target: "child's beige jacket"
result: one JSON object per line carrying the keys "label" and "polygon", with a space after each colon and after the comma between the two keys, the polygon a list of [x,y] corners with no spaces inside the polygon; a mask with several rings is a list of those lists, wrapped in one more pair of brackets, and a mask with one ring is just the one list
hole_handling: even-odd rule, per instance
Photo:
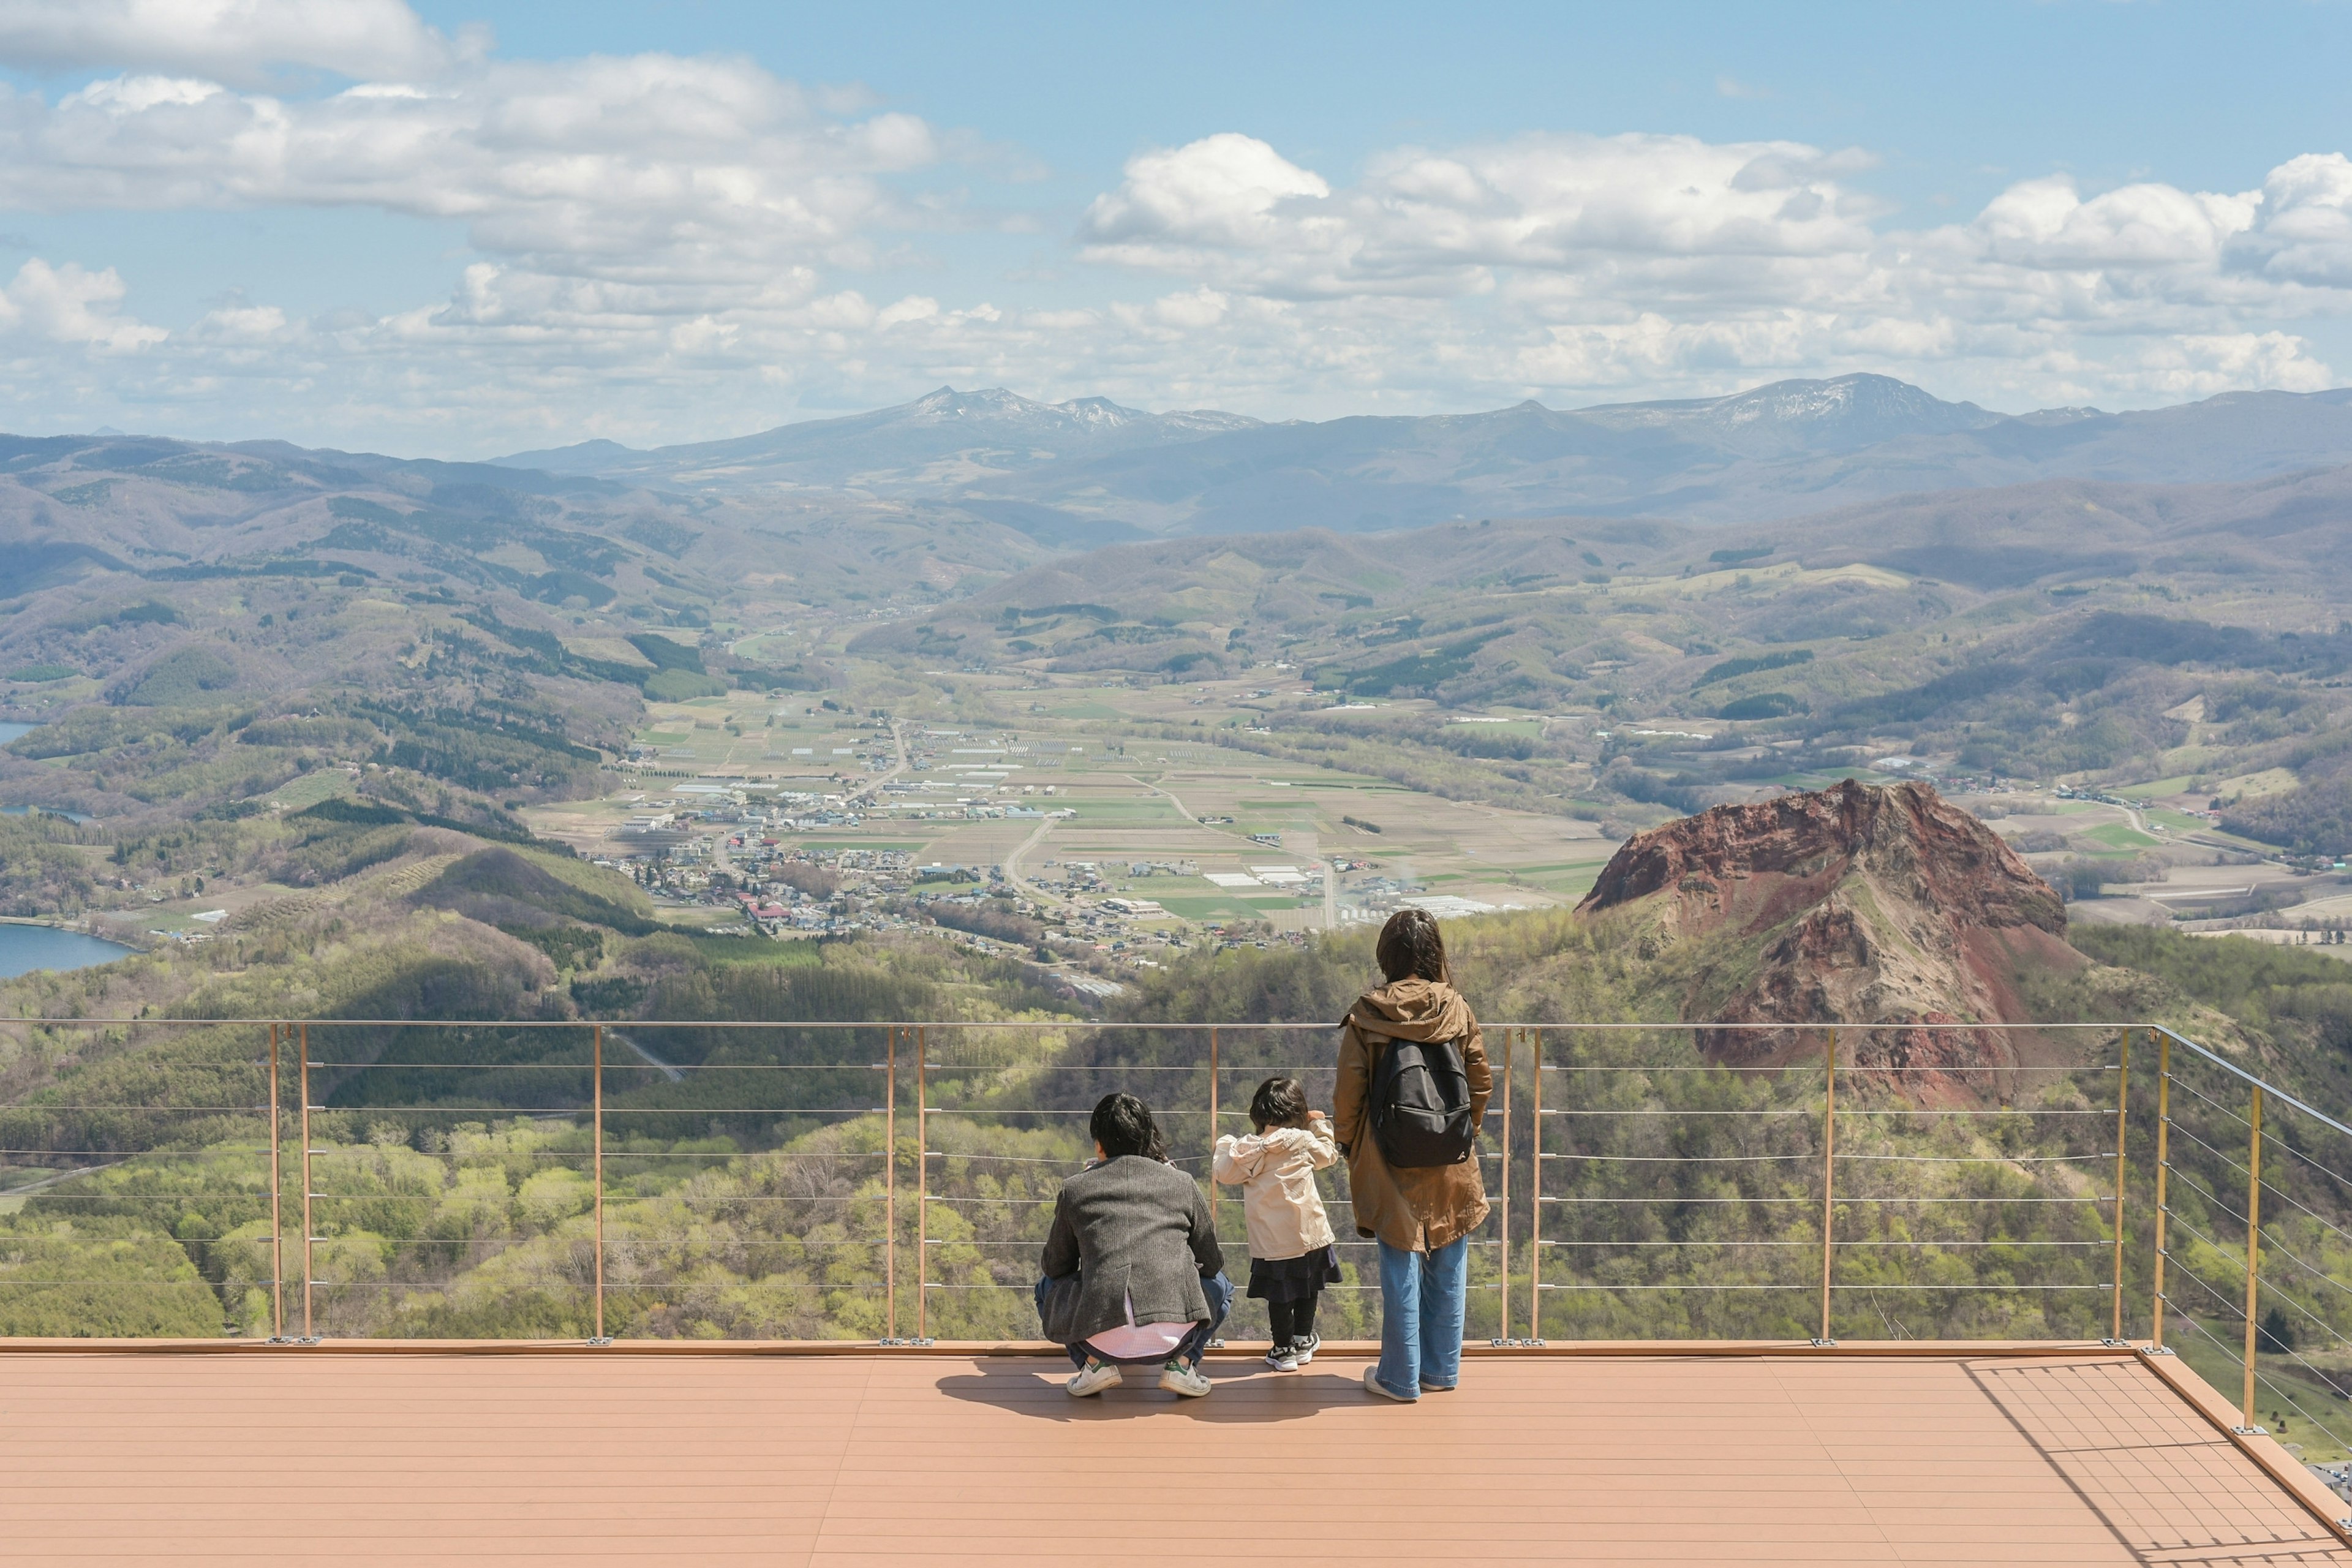
{"label": "child's beige jacket", "polygon": [[1328,1121],[1318,1120],[1307,1128],[1273,1128],[1245,1136],[1226,1135],[1218,1139],[1213,1168],[1214,1181],[1243,1186],[1248,1240],[1252,1258],[1271,1260],[1297,1258],[1332,1244],[1334,1237],[1313,1173],[1334,1164],[1339,1152]]}

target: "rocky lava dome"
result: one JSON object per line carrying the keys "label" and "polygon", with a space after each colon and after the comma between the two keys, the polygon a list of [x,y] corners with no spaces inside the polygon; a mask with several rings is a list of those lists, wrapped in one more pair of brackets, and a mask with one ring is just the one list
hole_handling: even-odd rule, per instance
{"label": "rocky lava dome", "polygon": [[[1874,787],[1850,780],[1831,789],[1708,810],[1635,837],[1611,861],[1578,912],[1638,924],[1643,956],[1673,962],[1688,977],[1680,1016],[1692,1023],[1911,1025],[1854,1031],[1840,1057],[1916,1100],[2009,1098],[2008,1067],[2067,1067],[2073,1053],[2056,1037],[1977,1026],[2027,1019],[2020,983],[2033,967],[2074,972],[2086,962],[2066,943],[2063,901],[1994,832],[1920,782]],[[1700,1043],[1710,1059],[1738,1065],[1785,1062],[1820,1052],[1819,1037],[1796,1030],[1705,1030]]]}

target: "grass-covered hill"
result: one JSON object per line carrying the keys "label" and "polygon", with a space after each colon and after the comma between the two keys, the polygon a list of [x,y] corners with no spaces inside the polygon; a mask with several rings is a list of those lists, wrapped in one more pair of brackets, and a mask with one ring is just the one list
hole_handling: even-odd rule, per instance
{"label": "grass-covered hill", "polygon": [[494,805],[583,794],[652,700],[680,700],[742,686],[761,690],[830,689],[845,676],[818,651],[739,658],[730,643],[793,612],[916,593],[934,600],[1031,563],[1043,550],[1026,536],[969,518],[840,504],[679,499],[591,478],[300,449],[272,442],[215,447],[148,438],[0,437],[0,721],[41,727],[0,751],[0,785],[12,798],[118,822],[154,824],[253,805],[301,773],[341,764],[393,773],[415,806],[483,820]]}

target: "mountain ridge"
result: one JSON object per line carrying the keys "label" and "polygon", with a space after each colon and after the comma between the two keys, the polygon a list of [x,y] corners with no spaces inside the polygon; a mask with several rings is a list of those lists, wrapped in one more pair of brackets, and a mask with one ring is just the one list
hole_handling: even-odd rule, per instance
{"label": "mountain ridge", "polygon": [[1551,408],[1531,400],[1496,410],[1433,416],[1370,415],[1270,423],[1209,410],[1149,415],[1094,397],[1045,405],[997,388],[965,394],[945,387],[898,407],[639,454],[596,442],[496,460],[647,487],[730,494],[782,486],[922,500],[1016,528],[1055,544],[1106,544],[1123,538],[1283,531],[1304,527],[1370,533],[1467,519],[1579,514],[1660,518],[1706,525],[1767,522],[1904,494],[2067,479],[2221,484],[2352,463],[2352,388],[2320,393],[2234,392],[2173,407],[2121,413],[2073,406],[2008,415],[1935,396],[1891,376],[1858,374],[1775,382],[1722,396]]}

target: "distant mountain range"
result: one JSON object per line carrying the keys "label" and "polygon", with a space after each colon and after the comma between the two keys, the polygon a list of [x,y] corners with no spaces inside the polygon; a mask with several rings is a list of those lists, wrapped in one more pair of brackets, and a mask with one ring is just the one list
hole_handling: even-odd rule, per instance
{"label": "distant mountain range", "polygon": [[727,440],[636,452],[607,441],[512,456],[500,464],[653,488],[736,494],[765,489],[830,489],[950,508],[1056,544],[1321,527],[1351,533],[1426,526],[1449,520],[1582,514],[1653,517],[1704,524],[1760,522],[1901,495],[2066,479],[2145,483],[2232,482],[2352,463],[2352,391],[2235,393],[2167,409],[2119,414],[2072,407],[2011,416],[1937,397],[1891,377],[1860,374],[1772,384],[1725,397],[1551,410],[1533,402],[1475,416],[1360,417],[1270,424],[1213,410],[1151,415],[1095,398],[1045,405],[998,389],[966,394],[945,388],[902,406]]}
{"label": "distant mountain range", "polygon": [[906,405],[856,416],[793,424],[742,437],[639,451],[604,440],[497,459],[503,466],[630,481],[722,489],[766,484],[930,492],[1057,461],[1081,459],[1257,427],[1255,418],[1212,411],[1149,414],[1094,397],[1045,405],[999,388],[964,394],[944,387]]}

